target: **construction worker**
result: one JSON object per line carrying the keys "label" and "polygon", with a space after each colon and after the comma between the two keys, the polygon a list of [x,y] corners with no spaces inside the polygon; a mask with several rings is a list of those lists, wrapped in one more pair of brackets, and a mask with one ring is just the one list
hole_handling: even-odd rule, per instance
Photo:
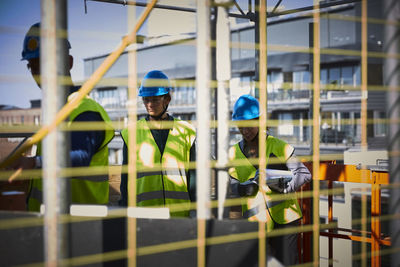
{"label": "construction worker", "polygon": [[[239,129],[243,139],[229,149],[229,157],[233,167],[229,168],[229,174],[231,178],[231,188],[233,195],[243,197],[242,212],[243,217],[251,221],[262,221],[266,222],[267,231],[289,227],[297,226],[302,215],[301,209],[296,198],[272,202],[271,199],[275,195],[295,192],[304,184],[311,180],[311,175],[309,171],[301,162],[297,160],[294,154],[294,148],[284,141],[267,134],[265,155],[267,167],[272,168],[268,161],[272,161],[272,157],[280,162],[284,163],[293,174],[293,178],[290,182],[274,183],[267,183],[268,186],[259,187],[259,168],[256,162],[259,157],[259,127],[240,126]],[[290,234],[271,238],[268,238],[270,251],[279,261],[285,265],[297,264],[297,234]],[[232,116],[233,121],[240,121],[259,120],[260,112],[258,100],[252,96],[248,95],[242,95],[235,103]]]}
{"label": "construction worker", "polygon": [[[187,122],[175,118],[167,113],[168,106],[171,100],[171,86],[168,78],[162,71],[154,70],[147,73],[143,79],[138,94],[142,99],[148,115],[137,122],[136,138],[137,142],[137,178],[136,182],[137,206],[142,207],[171,207],[171,204],[181,204],[179,210],[170,210],[170,216],[190,217],[189,204],[196,201],[196,181],[195,170],[189,169],[189,161],[195,161],[195,128]],[[129,196],[133,195],[127,190],[127,174],[122,174],[121,185],[121,206],[127,206]],[[124,143],[123,153],[124,157],[123,164],[127,165],[129,144],[128,139],[128,130],[124,129],[121,133]]]}
{"label": "construction worker", "polygon": [[[106,130],[86,131],[71,131],[70,160],[72,167],[96,166],[108,166],[108,144],[114,136],[114,131],[110,123],[110,118],[102,107],[90,97],[86,97],[81,102],[72,112],[69,116],[68,127],[75,122],[100,122],[105,123]],[[70,186],[71,202],[78,204],[107,204],[109,199],[109,193],[108,174],[92,176],[71,177],[70,182]],[[38,86],[41,87],[40,64],[40,23],[36,23],[30,28],[25,37],[23,45],[22,60],[28,61],[27,66]],[[27,202],[29,211],[39,211],[42,203],[43,196],[42,183],[42,179],[32,179],[30,183]],[[13,168],[18,168],[29,169],[42,167],[41,144],[38,144],[38,154],[34,157],[22,157],[13,163]],[[73,63],[73,57],[68,55],[69,65],[67,77],[69,86],[69,92],[68,101],[71,101],[77,95],[76,91],[80,87],[73,87],[70,73]],[[69,52],[70,46],[69,41],[65,39],[66,45]]]}

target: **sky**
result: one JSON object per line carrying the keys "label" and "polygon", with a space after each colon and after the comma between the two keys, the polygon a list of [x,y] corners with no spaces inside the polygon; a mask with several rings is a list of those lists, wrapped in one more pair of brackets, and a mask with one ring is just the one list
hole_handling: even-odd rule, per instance
{"label": "sky", "polygon": [[[30,99],[41,99],[41,90],[37,87],[26,66],[27,61],[21,61],[22,44],[25,35],[32,24],[40,21],[40,0],[0,0],[0,105],[10,105],[25,108],[30,107]],[[70,53],[74,58],[74,65],[71,71],[73,82],[82,82],[84,77],[83,59],[106,54],[114,50],[119,44],[122,38],[127,32],[127,11],[125,6],[121,5],[91,1],[87,1],[87,13],[85,14],[84,0],[68,0],[68,32],[71,45]],[[312,4],[312,0],[283,0],[281,6],[288,9]],[[237,1],[244,11],[247,12],[247,0]],[[268,0],[268,7],[273,7],[278,0]],[[179,0],[164,0],[163,4],[172,4]],[[146,24],[145,24],[138,34],[146,34]],[[137,7],[137,14],[141,12],[144,8]]]}
{"label": "sky", "polygon": [[[29,100],[41,98],[41,90],[37,87],[26,66],[27,62],[21,60],[22,45],[24,37],[31,25],[40,21],[40,0],[0,0],[0,104],[12,105],[26,108],[30,106]],[[127,31],[126,8],[122,5],[87,1],[87,12],[85,15],[84,0],[68,0],[68,16],[69,40],[71,44],[70,54],[74,56],[74,65],[71,71],[71,74],[74,81],[82,81],[84,72],[83,69],[83,58],[106,54],[116,48]]]}

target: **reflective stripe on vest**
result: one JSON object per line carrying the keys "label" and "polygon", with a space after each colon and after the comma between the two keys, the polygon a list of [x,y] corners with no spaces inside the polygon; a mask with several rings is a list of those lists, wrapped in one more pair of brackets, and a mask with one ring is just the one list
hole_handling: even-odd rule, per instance
{"label": "reflective stripe on vest", "polygon": [[245,211],[243,214],[243,217],[247,219],[253,216],[254,216],[259,213],[259,206],[255,206],[257,207],[254,207]]}
{"label": "reflective stripe on vest", "polygon": [[[173,127],[170,130],[162,156],[152,135],[146,120],[142,119],[137,122],[137,170],[146,170],[137,172],[136,186],[137,190],[137,202],[138,206],[166,206],[180,203],[185,205],[180,212],[171,212],[171,216],[189,216],[190,200],[187,185],[187,179],[186,174],[188,170],[190,158],[190,151],[195,139],[195,132],[193,126],[186,122],[180,120],[174,119]],[[123,139],[128,148],[128,130],[124,129],[121,133]],[[150,169],[159,168],[163,169],[159,171],[153,171]]]}
{"label": "reflective stripe on vest", "polygon": [[171,199],[182,200],[186,200],[186,201],[190,200],[188,195],[187,192],[175,191],[165,191],[159,190],[161,191],[154,191],[142,193],[138,195],[137,196],[137,202],[139,203],[143,201],[146,201],[156,199],[163,199],[165,194],[165,198]]}
{"label": "reflective stripe on vest", "polygon": [[[280,193],[276,193],[267,188],[266,193],[262,201],[268,208],[273,221],[280,224],[286,224],[295,220],[299,219],[302,215],[300,207],[296,198],[294,198],[287,200],[271,201],[272,196]],[[230,148],[229,153],[230,160],[241,160],[244,162],[239,166],[231,167],[228,172],[234,178],[238,180],[242,183],[253,177],[256,172],[255,168],[245,156],[240,148],[239,143]],[[273,137],[274,136],[267,136],[266,155],[266,160],[268,165],[269,155],[273,154],[282,160],[286,160],[292,151],[292,147],[283,141]],[[259,194],[256,196],[259,198],[256,202],[255,198],[248,198],[246,202],[242,206],[243,216],[246,218],[251,218],[257,215],[261,209],[259,207],[260,198]]]}
{"label": "reflective stripe on vest", "polygon": [[[92,176],[72,177],[70,180],[71,202],[77,204],[108,204],[109,192],[108,175],[94,175]],[[95,112],[100,114],[105,124],[105,135],[104,140],[95,154],[93,155],[89,166],[108,166],[108,148],[107,146],[114,136],[114,131],[111,125],[111,121],[108,115],[102,107],[96,102],[87,96],[80,103],[71,113],[69,117],[69,125],[73,122],[76,117],[85,112]],[[40,204],[43,203],[42,180],[40,179],[31,180],[31,189],[28,200],[28,210],[33,211],[40,211]],[[68,97],[68,101],[70,101],[76,96],[75,92]],[[41,147],[39,143],[37,155],[41,155]]]}
{"label": "reflective stripe on vest", "polygon": [[138,172],[137,175],[137,179],[142,178],[148,176],[161,175],[177,176],[181,176],[186,174],[182,173],[182,170],[176,169],[173,170],[169,170],[157,171],[152,171]]}
{"label": "reflective stripe on vest", "polygon": [[104,182],[108,181],[108,175],[94,175],[92,176],[86,176],[74,177],[71,179],[84,180],[94,182]]}

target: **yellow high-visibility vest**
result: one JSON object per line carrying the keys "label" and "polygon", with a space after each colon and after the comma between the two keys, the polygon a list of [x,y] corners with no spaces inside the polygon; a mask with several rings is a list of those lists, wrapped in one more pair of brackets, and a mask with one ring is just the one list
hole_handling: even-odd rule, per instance
{"label": "yellow high-visibility vest", "polygon": [[[70,182],[71,202],[75,204],[107,204],[109,199],[109,194],[108,171],[107,173],[98,175],[90,176],[71,177]],[[101,105],[89,97],[85,97],[81,102],[78,107],[73,110],[69,117],[69,126],[77,116],[85,112],[96,112],[100,114],[105,123],[105,137],[103,142],[91,159],[89,166],[101,166],[108,167],[108,143],[114,138],[114,131],[110,122],[111,121],[108,115]],[[30,192],[28,198],[28,211],[40,211],[40,206],[43,202],[43,198],[42,179],[31,179]],[[37,155],[41,155],[41,145],[39,143]],[[73,93],[68,98],[69,102],[77,93]]]}
{"label": "yellow high-visibility vest", "polygon": [[[170,212],[170,216],[189,217],[190,204],[190,200],[188,191],[187,174],[189,170],[190,156],[190,150],[195,140],[195,130],[193,126],[186,122],[174,118],[173,125],[169,132],[164,151],[162,155],[151,133],[151,131],[145,119],[142,119],[137,122],[137,133],[136,137],[137,143],[137,178],[136,182],[137,206],[152,206],[171,207],[177,204]],[[123,139],[128,148],[128,130],[124,129],[121,133]],[[130,195],[128,189],[128,196]]]}
{"label": "yellow high-visibility vest", "polygon": [[[296,198],[280,201],[271,201],[271,197],[276,194],[280,194],[270,190],[266,185],[264,197],[260,190],[255,197],[247,198],[242,204],[242,211],[243,217],[248,218],[249,221],[265,221],[267,224],[267,229],[272,231],[274,223],[285,224],[296,220],[302,217],[302,213],[298,202]],[[240,162],[232,163],[233,167],[228,170],[230,176],[238,180],[242,183],[254,177],[257,170],[246,157],[243,153],[238,143],[231,147],[229,151],[230,162],[240,160]],[[266,141],[266,161],[268,166],[268,161],[271,154],[275,155],[281,162],[285,162],[290,157],[294,150],[294,148],[285,142],[281,140],[269,135]]]}

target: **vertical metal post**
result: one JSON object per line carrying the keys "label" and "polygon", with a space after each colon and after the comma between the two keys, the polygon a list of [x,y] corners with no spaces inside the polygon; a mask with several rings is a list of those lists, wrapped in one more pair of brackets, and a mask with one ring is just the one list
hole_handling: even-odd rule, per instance
{"label": "vertical metal post", "polygon": [[256,84],[255,89],[255,97],[259,98],[259,84],[258,86],[259,78],[259,56],[260,52],[257,46],[258,46],[260,42],[260,38],[259,23],[260,25],[259,17],[260,11],[259,13],[260,0],[254,0],[254,20],[255,48],[255,75],[254,79]]}
{"label": "vertical metal post", "polygon": [[[309,145],[309,154],[313,156],[313,132],[312,127],[311,120],[313,117],[313,103],[314,99],[313,97],[314,93],[313,88],[310,89],[310,93],[309,100],[310,98],[309,109],[309,116],[307,122],[308,128],[309,140],[310,144]],[[314,44],[314,38],[313,34],[314,28],[314,22],[310,22],[309,25],[308,29],[309,33],[309,47],[311,50]],[[313,53],[309,53],[309,71],[311,79],[311,83],[313,83],[313,61],[314,61],[313,57]]]}
{"label": "vertical metal post", "polygon": [[[67,166],[69,158],[69,143],[64,132],[57,130],[49,134],[43,141],[43,181],[45,212],[44,221],[44,234],[45,260],[47,266],[55,266],[60,259],[67,258],[69,254],[68,237],[68,225],[59,222],[59,214],[69,213],[69,200],[68,179],[57,179],[62,168]],[[67,4],[65,0],[41,0],[41,86],[43,90],[43,124],[48,125],[54,120],[58,110],[62,108],[66,102],[66,87],[60,82],[69,72],[69,65],[67,62],[67,48],[63,39],[67,37],[66,33],[67,19],[66,13],[67,9]]]}
{"label": "vertical metal post", "polygon": [[[388,57],[385,57],[383,69],[384,84],[387,88],[387,103],[388,135],[389,170],[389,176],[391,188],[390,195],[389,214],[394,215],[400,214],[400,188],[394,186],[400,184],[400,125],[399,121],[400,115],[400,72],[399,74],[400,61],[398,56],[400,53],[400,38],[398,22],[400,21],[400,5],[399,1],[393,0],[383,0],[383,12],[387,21],[384,31],[384,51]],[[390,223],[391,245],[396,252],[400,247],[400,225],[397,219],[393,218]],[[391,266],[396,266],[400,261],[400,253],[393,253],[391,256]]]}
{"label": "vertical metal post", "polygon": [[320,23],[319,2],[318,0],[314,0],[314,6],[313,19],[314,23],[313,32],[313,153],[312,157],[313,161],[313,262],[314,266],[319,266],[319,248],[320,244],[319,239],[319,233],[320,229],[319,222],[319,182],[320,160],[319,142],[320,130],[319,124],[320,108]]}
{"label": "vertical metal post", "polygon": [[[210,33],[211,42],[216,44],[211,46],[211,80],[213,81],[213,85],[211,89],[211,105],[215,105],[211,116],[217,123],[218,119],[218,86],[215,86],[214,81],[218,80],[217,79],[217,74],[216,51],[217,43],[216,45],[217,36],[216,38],[218,11],[216,6],[211,7]],[[212,201],[213,198],[218,199],[219,182],[218,179],[218,169],[213,167],[211,175],[211,190],[210,195]],[[218,147],[219,145],[218,140],[219,132],[218,127],[212,127],[211,130],[212,142],[210,143],[214,144],[211,149],[211,154],[214,155],[215,159],[218,159]],[[218,206],[216,210],[212,209],[212,214],[216,214],[218,217]]]}
{"label": "vertical metal post", "polygon": [[[128,55],[128,98],[129,100],[127,104],[128,114],[128,137],[129,141],[128,154],[128,199],[128,207],[136,207],[136,184],[137,174],[136,163],[137,159],[136,148],[137,103],[137,60],[136,47],[129,50]],[[133,217],[127,217],[127,234],[128,232],[127,241],[127,262],[128,266],[133,267],[137,265],[136,257],[137,253],[137,235],[136,230],[137,220]],[[136,7],[131,5],[127,7],[127,25],[128,33],[133,32],[133,39],[136,40],[136,31],[134,31],[136,19]]]}
{"label": "vertical metal post", "polygon": [[[362,94],[361,101],[361,151],[365,153],[368,149],[367,140],[367,100],[368,96],[367,81],[368,76],[367,72],[368,68],[368,44],[367,21],[368,16],[367,11],[367,0],[362,0],[361,33],[361,96]],[[362,189],[361,204],[361,223],[362,237],[366,239],[367,221],[367,190],[363,185]],[[362,241],[361,246],[361,266],[367,266],[367,243]],[[364,184],[368,182],[368,178],[363,171],[362,181]]]}
{"label": "vertical metal post", "polygon": [[381,211],[381,187],[379,183],[379,174],[376,172],[372,172],[371,191],[371,240],[371,266],[376,267],[381,266],[380,247],[381,231],[380,219]]}
{"label": "vertical metal post", "polygon": [[197,27],[196,54],[197,60],[196,73],[197,107],[196,111],[197,117],[197,161],[196,168],[198,180],[197,185],[197,206],[198,228],[198,238],[197,243],[198,249],[197,258],[199,267],[205,266],[205,222],[210,216],[210,143],[211,139],[210,132],[210,99],[211,75],[210,71],[211,67],[210,60],[211,56],[210,39],[210,0],[197,0]]}
{"label": "vertical metal post", "polygon": [[[333,182],[334,181],[328,180],[328,187],[329,191],[328,198],[328,222],[331,223],[333,222],[333,197],[332,190]],[[328,265],[329,267],[333,267],[333,238],[334,237],[330,236],[328,238]],[[333,233],[333,229],[329,229],[329,233]]]}
{"label": "vertical metal post", "polygon": [[[313,85],[314,81],[314,53],[311,52],[314,45],[314,22],[310,22],[308,27],[309,35],[309,46],[310,50],[309,59],[309,69],[311,80],[312,85],[310,89],[309,104],[309,109],[307,123],[307,129],[309,145],[309,154],[312,158],[314,154],[314,149],[313,145],[314,141],[313,134],[312,119],[314,115],[314,89]],[[311,235],[308,233],[304,233],[303,235],[306,241],[310,241],[309,243],[305,243],[304,250],[309,252],[309,255],[307,255],[303,258],[311,260],[311,257],[313,257],[313,245]],[[315,201],[308,200],[304,201],[309,202],[311,211],[314,211],[313,206]],[[310,223],[314,224],[314,216],[310,216]],[[314,182],[310,185],[310,189],[313,190]],[[313,175],[313,177],[318,177],[317,176]],[[319,223],[319,217],[318,220]]]}
{"label": "vertical metal post", "polygon": [[[226,168],[228,161],[229,135],[229,82],[231,78],[231,64],[230,41],[230,31],[228,11],[225,7],[219,6],[218,10],[216,44],[216,56],[218,88],[218,168]],[[229,180],[226,170],[218,170],[218,219],[223,220],[224,204],[226,198]]]}
{"label": "vertical metal post", "polygon": [[[267,108],[267,0],[261,0],[258,7],[256,4],[256,9],[259,8],[259,13],[256,19],[256,21],[258,17],[259,27],[255,29],[259,32],[259,41],[258,45],[259,55],[258,75],[259,79],[259,97],[260,103],[259,132],[259,159],[260,181],[261,186],[265,188],[266,182],[266,175],[265,171],[266,167],[266,146]],[[266,266],[267,261],[266,256],[266,225],[264,221],[259,221],[259,235],[258,233],[259,243],[259,266]]]}

